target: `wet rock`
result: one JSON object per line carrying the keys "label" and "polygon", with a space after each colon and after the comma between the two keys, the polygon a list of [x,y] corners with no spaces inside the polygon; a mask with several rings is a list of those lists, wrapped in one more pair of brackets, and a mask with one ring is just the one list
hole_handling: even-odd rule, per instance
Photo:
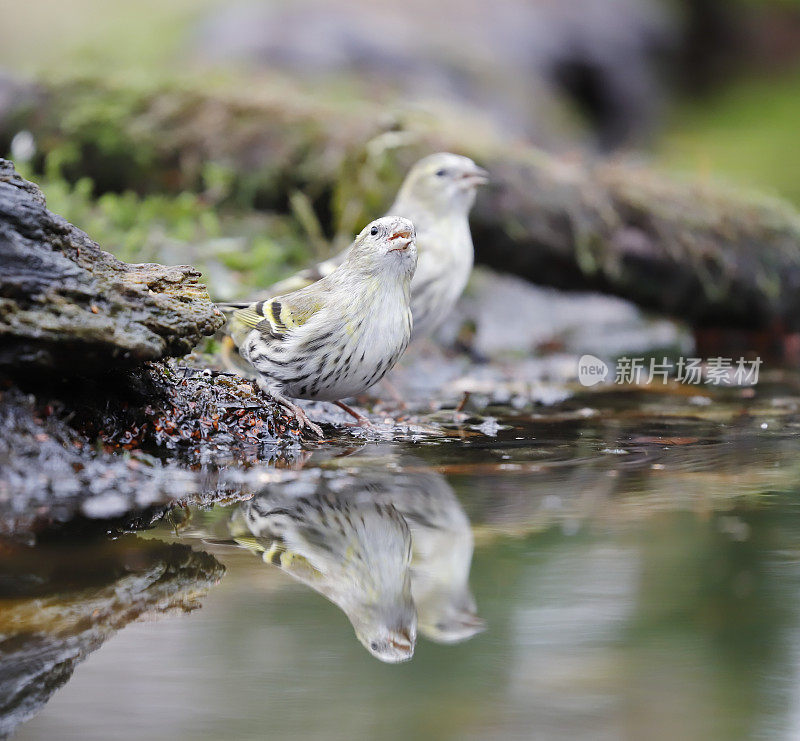
{"label": "wet rock", "polygon": [[212,555],[193,551],[187,546],[129,537],[120,540],[83,543],[52,544],[34,549],[12,545],[4,547],[0,575],[0,737],[6,738],[41,709],[55,691],[69,680],[76,666],[114,634],[135,620],[155,617],[177,611],[187,612],[198,608],[202,597],[222,576],[224,568]]}
{"label": "wet rock", "polygon": [[19,367],[44,367],[87,375],[105,371],[109,364],[120,366],[187,354],[202,337],[214,333],[225,320],[209,298],[196,270],[188,266],[168,267],[152,264],[128,265],[102,250],[84,233],[47,209],[41,190],[15,173],[12,163],[0,159],[0,365]]}
{"label": "wet rock", "polygon": [[[211,497],[227,493],[232,477],[220,476],[216,465],[280,459],[298,449],[299,430],[283,409],[267,400],[248,382],[193,368],[146,362],[189,352],[201,337],[212,334],[224,321],[192,268],[125,264],[99,248],[87,235],[47,210],[40,189],[18,176],[9,162],[0,159],[0,367],[0,533],[24,539],[54,529],[91,522],[93,528],[120,526],[193,496]],[[203,474],[178,464],[209,466]],[[156,455],[173,458],[164,464]]]}
{"label": "wet rock", "polygon": [[65,410],[52,404],[38,406],[35,399],[12,388],[3,391],[0,398],[0,535],[22,538],[84,518],[120,523],[124,517],[166,504],[180,491],[185,495],[197,489],[192,473],[167,466],[147,455],[115,456],[96,449],[90,440],[78,434],[64,422]]}
{"label": "wet rock", "polygon": [[247,381],[205,374],[199,369],[149,365],[130,376],[115,375],[113,392],[96,380],[71,384],[69,392],[58,386],[48,396],[28,394],[7,382],[0,394],[0,534],[25,540],[55,529],[85,529],[124,528],[133,522],[148,523],[155,515],[180,502],[239,496],[257,474],[231,465],[259,464],[287,465],[300,455],[300,432],[279,406],[266,403]]}
{"label": "wet rock", "polygon": [[190,465],[214,463],[218,465],[276,461],[297,450],[300,440],[300,430],[295,419],[289,416],[284,408],[267,400],[253,382],[235,375],[170,361],[165,363],[150,364],[127,375],[129,400],[118,399],[96,414],[89,398],[73,398],[71,406],[78,409],[83,419],[80,430],[89,436],[100,438],[109,451],[146,449]]}
{"label": "wet rock", "polygon": [[[658,351],[691,351],[693,342],[691,333],[679,323],[658,317],[649,316],[633,304],[620,298],[590,292],[564,291],[535,285],[514,276],[499,274],[484,268],[477,268],[473,273],[468,290],[439,334],[447,344],[467,341],[471,353],[491,359],[507,356],[531,355],[540,356],[562,353],[577,357],[587,352],[610,360],[627,353],[647,354]],[[471,338],[459,338],[459,332],[465,324],[474,328]],[[572,375],[562,380],[574,380]]]}

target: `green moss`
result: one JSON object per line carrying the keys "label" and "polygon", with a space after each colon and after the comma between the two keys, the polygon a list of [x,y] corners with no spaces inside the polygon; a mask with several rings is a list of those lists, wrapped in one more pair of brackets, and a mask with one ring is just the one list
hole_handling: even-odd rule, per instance
{"label": "green moss", "polygon": [[228,250],[221,250],[217,253],[221,264],[240,275],[242,284],[252,287],[267,286],[286,276],[293,270],[306,264],[309,260],[308,247],[297,238],[276,239],[264,234],[252,236],[245,249],[239,249],[235,243]]}

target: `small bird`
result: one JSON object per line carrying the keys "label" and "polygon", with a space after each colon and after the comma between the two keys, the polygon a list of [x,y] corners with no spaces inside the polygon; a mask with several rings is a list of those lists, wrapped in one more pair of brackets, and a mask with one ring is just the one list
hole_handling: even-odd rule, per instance
{"label": "small bird", "polygon": [[266,488],[234,513],[229,526],[230,533],[236,542],[261,555],[264,562],[276,565],[289,575],[320,593],[339,607],[348,617],[360,642],[373,656],[387,663],[398,663],[412,658],[416,641],[417,615],[412,596],[410,579],[411,537],[404,519],[391,504],[376,502],[358,480],[330,482],[323,477],[315,484],[299,482],[285,486]]}
{"label": "small bird", "polygon": [[[467,284],[474,261],[473,246],[468,217],[476,197],[477,187],[488,182],[488,173],[467,157],[449,153],[437,153],[419,160],[408,173],[387,216],[398,216],[410,219],[416,228],[419,262],[411,287],[411,308],[414,319],[412,340],[431,334],[448,316]],[[343,253],[283,281],[276,286],[277,290],[294,290],[330,274],[346,259]]]}
{"label": "small bird", "polygon": [[322,438],[322,430],[308,419],[304,411],[286,397],[334,402],[362,423],[367,421],[340,400],[359,395],[376,383],[393,367],[408,345],[412,330],[410,288],[417,262],[414,225],[407,218],[391,216],[373,221],[359,234],[339,265],[323,278],[301,289],[236,309],[229,320],[229,330],[242,356],[258,372],[257,383],[263,391],[294,414],[301,427],[307,427]]}

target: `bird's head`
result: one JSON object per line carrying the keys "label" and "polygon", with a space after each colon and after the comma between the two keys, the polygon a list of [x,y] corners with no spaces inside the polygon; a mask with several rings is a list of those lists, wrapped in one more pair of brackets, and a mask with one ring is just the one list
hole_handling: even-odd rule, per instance
{"label": "bird's head", "polygon": [[416,236],[415,229],[411,221],[405,218],[394,216],[390,216],[377,219],[366,226],[356,238],[351,248],[348,260],[362,267],[381,270],[389,269],[413,275],[417,261]]}
{"label": "bird's head", "polygon": [[441,644],[451,644],[463,642],[473,637],[486,629],[486,622],[478,616],[474,599],[470,593],[467,591],[461,594],[441,595],[427,600],[419,605],[419,630],[428,639]]}
{"label": "bird's head", "polygon": [[437,153],[424,158],[414,165],[404,180],[393,211],[398,208],[409,208],[409,215],[421,206],[438,214],[449,214],[455,211],[467,214],[474,203],[477,187],[487,183],[489,179],[487,171],[477,166],[470,158],[450,153]]}
{"label": "bird's head", "polygon": [[415,606],[409,592],[408,597],[389,604],[376,605],[373,609],[365,609],[356,616],[349,615],[358,639],[373,656],[386,663],[398,663],[410,660],[413,656],[416,642],[417,628],[417,615]]}

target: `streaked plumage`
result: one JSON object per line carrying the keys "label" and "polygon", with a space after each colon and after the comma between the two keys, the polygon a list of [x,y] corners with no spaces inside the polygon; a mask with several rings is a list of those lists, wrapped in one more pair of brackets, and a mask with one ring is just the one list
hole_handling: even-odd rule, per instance
{"label": "streaked plumage", "polygon": [[401,514],[410,528],[412,541],[411,585],[413,597],[417,608],[419,633],[438,643],[452,644],[467,640],[485,629],[485,623],[477,614],[476,603],[468,584],[473,551],[473,537],[469,521],[452,488],[445,477],[427,468],[423,462],[406,455],[402,459],[401,471],[389,474],[361,471],[360,478],[376,502],[391,503]]}
{"label": "streaked plumage", "polygon": [[300,482],[265,490],[239,508],[231,523],[231,534],[237,542],[261,554],[265,562],[271,563],[332,601],[347,615],[360,642],[377,658],[390,664],[411,659],[415,650],[417,617],[411,593],[410,577],[411,537],[404,519],[391,504],[374,501],[369,492],[355,482],[341,488],[323,478],[318,483]]}
{"label": "streaked plumage", "polygon": [[[401,216],[411,220],[416,229],[419,258],[417,270],[411,285],[411,306],[414,319],[413,339],[430,334],[445,320],[466,286],[473,266],[474,255],[468,217],[475,199],[477,186],[487,182],[487,173],[469,158],[449,153],[438,153],[422,159],[413,166],[403,183],[394,203],[387,212],[387,216]],[[303,271],[276,286],[277,291],[295,290],[329,274],[344,260],[345,252],[308,270]]]}
{"label": "streaked plumage", "polygon": [[294,412],[301,424],[308,426],[322,437],[321,429],[308,420],[301,408],[286,397],[331,401],[361,394],[380,380],[392,368],[407,346],[411,335],[410,286],[417,261],[413,224],[405,218],[385,217],[373,222],[362,231],[346,254],[343,262],[325,277],[299,290],[254,303],[235,311],[229,322],[229,329],[242,355],[258,372],[257,382],[263,391]]}
{"label": "streaked plumage", "polygon": [[398,456],[388,445],[370,446],[365,464],[359,466],[358,455],[342,459],[358,473],[307,470],[295,473],[296,478],[269,484],[252,499],[239,505],[224,525],[203,511],[193,512],[190,533],[224,543],[230,538],[332,601],[347,614],[361,643],[381,660],[392,662],[408,659],[413,652],[417,631],[436,643],[450,644],[468,640],[487,627],[479,616],[469,583],[474,541],[469,520],[447,479],[414,456]]}

